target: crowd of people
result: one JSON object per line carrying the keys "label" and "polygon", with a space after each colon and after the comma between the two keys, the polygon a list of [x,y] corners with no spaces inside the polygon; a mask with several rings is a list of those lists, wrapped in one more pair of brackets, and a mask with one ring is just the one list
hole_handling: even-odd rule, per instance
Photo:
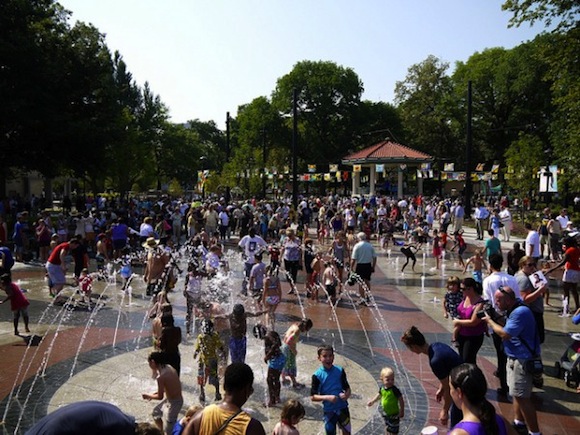
{"label": "crowd of people", "polygon": [[[479,240],[488,234],[484,249],[463,261],[467,246],[462,234],[466,211],[461,200],[416,197],[396,200],[388,197],[348,198],[332,196],[302,199],[295,210],[287,201],[246,201],[228,204],[222,199],[192,202],[165,197],[155,201],[133,199],[115,210],[99,206],[54,218],[47,211],[40,214],[34,228],[36,257],[47,269],[50,295],[57,295],[66,284],[67,256],[73,255],[75,282],[82,284],[94,256],[97,270],[114,261],[131,268],[130,252],[142,251],[147,296],[152,296],[151,318],[154,350],[147,359],[159,387],[155,393],[142,393],[145,400],[161,400],[152,415],[158,428],[170,434],[175,426],[187,434],[214,433],[222,424],[248,434],[263,433],[263,425],[240,409],[252,392],[253,373],[245,363],[249,316],[261,319],[253,333],[264,341],[270,407],[280,405],[281,383],[300,390],[305,386],[297,381],[297,344],[301,334],[313,328],[309,318],[292,324],[283,335],[277,332],[276,310],[282,299],[281,271],[287,282],[285,292],[307,300],[335,305],[343,299],[355,306],[348,287],[358,286],[358,306],[374,305],[371,283],[378,256],[375,248],[400,249],[406,260],[402,272],[411,260],[414,273],[417,251],[429,247],[438,271],[452,252],[465,272],[472,267],[472,277],[450,277],[444,300],[444,316],[452,319],[454,328],[450,341],[457,346],[458,352],[446,343],[429,344],[415,326],[404,333],[402,340],[411,352],[428,355],[433,374],[441,381],[437,396],[443,402],[439,422],[450,425],[453,434],[470,433],[470,423],[485,428],[485,433],[511,433],[506,428],[535,435],[540,432],[531,396],[533,387],[542,385],[541,373],[529,373],[526,361],[541,358],[541,344],[544,340],[543,310],[549,294],[545,281],[536,286],[530,278],[536,272],[539,260],[545,258],[556,262],[544,271],[544,276],[564,267],[563,288],[566,298],[571,296],[579,310],[577,287],[580,276],[574,226],[563,209],[558,216],[546,209],[540,222],[528,223],[525,251],[516,243],[507,258],[509,272],[505,272],[500,238],[509,243],[513,223],[508,199],[502,196],[488,206],[477,202],[473,216]],[[183,291],[186,302],[185,332],[189,335],[197,330],[194,358],[198,361],[199,403],[206,404],[206,384],[215,388],[215,400],[223,403],[190,410],[179,420],[183,400],[179,379],[181,330],[175,323],[169,296],[177,283],[175,254],[179,247],[186,247],[188,265]],[[325,432],[332,435],[338,426],[344,434],[351,432],[348,402],[351,393],[344,369],[334,365],[334,349],[323,345],[317,350],[321,366],[312,377],[310,400],[323,403]],[[477,364],[477,355],[489,331],[492,336],[498,360],[499,395],[513,397],[515,419],[511,425],[495,414],[480,387],[483,375]],[[29,331],[25,304],[9,279],[10,262],[23,261],[31,240],[27,212],[19,212],[13,233],[14,250],[1,249],[2,284],[13,304],[15,334],[21,314]],[[405,411],[404,395],[394,384],[394,369],[387,367],[381,372],[381,388],[368,404],[379,402],[387,433],[397,434]],[[229,273],[223,250],[237,248],[242,252],[245,278],[232,311],[226,313],[216,281],[218,276]],[[282,418],[274,434],[298,434],[296,425],[305,414],[301,403],[289,400],[282,406]],[[490,273],[483,277],[488,264]]]}

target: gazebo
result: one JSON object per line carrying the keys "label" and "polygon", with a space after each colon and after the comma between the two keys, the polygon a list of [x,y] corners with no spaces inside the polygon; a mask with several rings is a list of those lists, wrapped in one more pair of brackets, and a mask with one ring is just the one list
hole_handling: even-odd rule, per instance
{"label": "gazebo", "polygon": [[[389,141],[383,141],[347,156],[342,159],[342,164],[351,166],[360,165],[361,169],[367,166],[370,170],[369,183],[369,195],[375,195],[375,185],[377,180],[376,165],[384,165],[385,168],[397,168],[398,177],[397,192],[398,197],[402,198],[404,194],[403,189],[403,172],[406,167],[418,167],[422,164],[427,163],[432,163],[435,159],[427,154],[397,143]],[[361,171],[352,171],[352,195],[360,194],[360,179]],[[419,194],[423,194],[423,178],[417,177],[417,187]]]}

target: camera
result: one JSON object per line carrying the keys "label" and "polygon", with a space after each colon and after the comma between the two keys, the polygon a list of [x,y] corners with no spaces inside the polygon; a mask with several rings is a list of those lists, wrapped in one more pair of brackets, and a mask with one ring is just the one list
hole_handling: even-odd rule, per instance
{"label": "camera", "polygon": [[483,302],[483,306],[481,311],[477,312],[477,317],[481,319],[485,317],[486,314],[493,320],[495,321],[502,316],[493,308],[493,307],[490,301],[488,300],[484,300]]}

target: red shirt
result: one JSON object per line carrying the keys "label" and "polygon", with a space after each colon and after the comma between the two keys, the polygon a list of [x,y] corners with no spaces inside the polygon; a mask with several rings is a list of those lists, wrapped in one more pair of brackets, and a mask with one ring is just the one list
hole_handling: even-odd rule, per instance
{"label": "red shirt", "polygon": [[580,249],[576,247],[570,247],[566,249],[565,253],[567,260],[565,264],[565,270],[575,270],[580,271],[579,261],[580,257]]}
{"label": "red shirt", "polygon": [[61,253],[64,249],[64,251],[68,251],[70,248],[69,242],[63,242],[55,247],[50,255],[48,259],[48,262],[54,265],[61,265]]}
{"label": "red shirt", "polygon": [[15,311],[26,308],[29,304],[29,302],[22,292],[18,285],[12,283],[10,284],[11,294],[10,302],[11,304],[11,311]]}

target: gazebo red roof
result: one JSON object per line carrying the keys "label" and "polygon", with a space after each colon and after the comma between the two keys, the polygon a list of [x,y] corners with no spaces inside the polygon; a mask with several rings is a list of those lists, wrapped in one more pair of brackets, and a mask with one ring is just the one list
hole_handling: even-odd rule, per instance
{"label": "gazebo red roof", "polygon": [[342,164],[379,163],[398,163],[429,162],[433,160],[433,157],[425,153],[421,152],[400,144],[389,141],[383,141],[347,156],[342,159]]}

